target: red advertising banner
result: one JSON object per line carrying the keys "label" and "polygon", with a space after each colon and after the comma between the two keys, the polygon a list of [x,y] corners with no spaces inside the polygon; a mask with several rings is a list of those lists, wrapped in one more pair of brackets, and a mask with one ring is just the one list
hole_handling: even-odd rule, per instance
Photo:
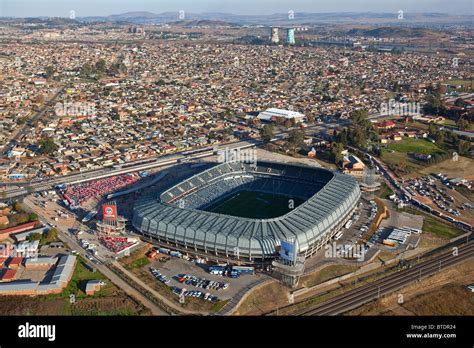
{"label": "red advertising banner", "polygon": [[116,220],[117,216],[117,209],[116,205],[107,204],[103,204],[102,207],[103,219],[106,220]]}

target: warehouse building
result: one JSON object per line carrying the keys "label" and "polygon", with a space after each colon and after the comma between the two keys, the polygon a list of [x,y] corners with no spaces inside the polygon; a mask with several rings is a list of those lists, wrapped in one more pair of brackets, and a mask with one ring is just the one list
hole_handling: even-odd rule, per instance
{"label": "warehouse building", "polygon": [[287,110],[274,108],[270,108],[258,114],[257,118],[264,121],[273,121],[279,119],[289,120],[293,120],[298,123],[298,122],[302,122],[305,117],[305,115],[301,113],[294,111]]}
{"label": "warehouse building", "polygon": [[45,283],[21,280],[9,282],[0,282],[0,296],[13,296],[32,295],[30,296],[40,295],[57,294],[62,292],[71,279],[74,272],[77,256],[69,255],[61,255],[55,269],[50,281]]}

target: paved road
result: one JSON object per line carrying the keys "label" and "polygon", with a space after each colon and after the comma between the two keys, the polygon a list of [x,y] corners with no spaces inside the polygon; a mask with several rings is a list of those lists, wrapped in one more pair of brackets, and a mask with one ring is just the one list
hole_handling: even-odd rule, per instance
{"label": "paved road", "polygon": [[9,143],[4,146],[3,151],[7,152],[13,147],[15,142],[22,137],[28,133],[32,127],[31,124],[42,116],[48,107],[52,105],[61,93],[63,93],[67,86],[64,86],[59,88],[59,89],[51,99],[43,105],[39,111],[30,119],[23,125],[22,129],[17,132],[10,140]]}
{"label": "paved road", "polygon": [[[89,181],[121,174],[169,165],[178,163],[185,158],[190,160],[213,156],[214,152],[212,150],[185,157],[181,152],[175,154],[156,157],[156,160],[146,163],[141,161],[126,163],[127,168],[115,169],[108,167],[80,173],[76,173],[64,176],[45,179],[41,181],[32,181],[24,183],[0,183],[9,186],[23,186],[23,188],[14,188],[6,191],[6,196],[3,200],[16,197],[24,196],[30,192],[39,192],[52,189],[55,185],[62,184],[70,184]],[[305,128],[305,132],[308,134],[323,132],[336,128],[342,125],[347,125],[351,121],[343,120],[338,121],[322,125],[316,125]],[[219,148],[223,149],[227,147],[231,149],[240,148],[244,148],[263,144],[262,140],[254,139],[243,140],[221,145]],[[276,132],[272,141],[288,138],[288,133],[284,132]],[[31,188],[28,191],[27,187]]]}
{"label": "paved road", "polygon": [[[62,184],[70,184],[95,180],[101,178],[143,170],[179,163],[185,157],[189,160],[213,156],[213,151],[212,150],[190,156],[185,156],[180,153],[177,153],[172,156],[163,156],[159,157],[154,161],[145,164],[141,163],[136,164],[128,163],[126,168],[119,169],[107,168],[103,168],[91,171],[48,179],[41,181],[31,182],[22,184],[18,183],[10,184],[4,183],[4,184],[17,186],[21,185],[30,187],[30,193],[44,191],[52,189],[55,185]],[[222,145],[222,147],[228,147],[232,149],[252,146],[262,142],[255,140],[246,140]],[[4,200],[15,197],[24,196],[29,193],[26,188],[15,188],[7,191]]]}
{"label": "paved road", "polygon": [[[79,245],[80,244],[58,225],[59,237],[62,241],[68,244],[71,249],[75,250],[83,257],[84,261],[88,263],[93,267],[94,267],[109,279],[119,288],[126,292],[130,296],[136,299],[151,311],[153,315],[169,315],[167,313],[143,295],[137,290],[127,283],[112,271],[103,263],[98,263],[90,264],[86,259],[87,252]],[[27,200],[23,203],[29,208],[40,216],[41,216],[41,212],[39,212],[36,206]],[[55,222],[46,217],[42,217],[41,219],[43,223],[52,225]]]}

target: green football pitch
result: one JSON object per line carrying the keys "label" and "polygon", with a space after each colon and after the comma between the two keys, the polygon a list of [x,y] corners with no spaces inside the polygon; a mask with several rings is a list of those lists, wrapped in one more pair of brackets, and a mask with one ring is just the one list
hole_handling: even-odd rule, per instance
{"label": "green football pitch", "polygon": [[250,218],[255,218],[264,219],[277,217],[285,214],[304,202],[302,199],[280,195],[265,193],[246,191],[241,191],[234,195],[223,200],[217,202],[205,209],[207,211],[228,215]]}

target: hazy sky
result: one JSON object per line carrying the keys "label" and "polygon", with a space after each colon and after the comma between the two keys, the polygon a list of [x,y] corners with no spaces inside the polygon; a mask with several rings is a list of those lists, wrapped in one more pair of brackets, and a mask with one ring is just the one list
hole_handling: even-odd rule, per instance
{"label": "hazy sky", "polygon": [[195,13],[210,12],[222,12],[238,14],[263,14],[286,13],[290,10],[304,12],[396,12],[402,9],[405,13],[414,12],[437,12],[453,14],[473,14],[473,6],[474,0],[0,0],[0,16],[27,17],[47,16],[54,17],[68,17],[71,10],[75,11],[77,17],[88,16],[118,14],[131,11],[147,11],[157,13],[182,10]]}

